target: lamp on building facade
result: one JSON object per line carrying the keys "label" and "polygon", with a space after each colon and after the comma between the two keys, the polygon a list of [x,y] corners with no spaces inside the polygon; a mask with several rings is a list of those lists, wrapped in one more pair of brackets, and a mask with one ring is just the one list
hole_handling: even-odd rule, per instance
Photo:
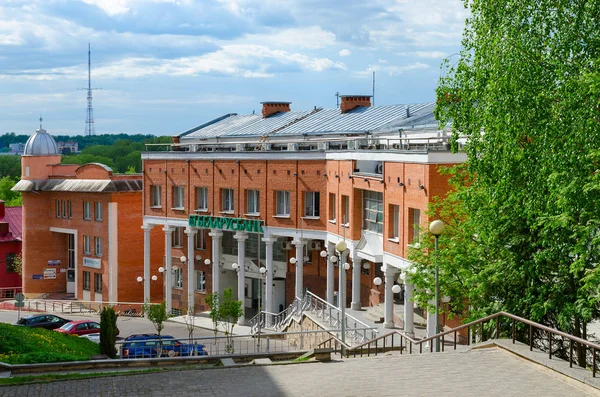
{"label": "lamp on building facade", "polygon": [[[429,230],[434,235],[435,239],[435,335],[439,334],[439,274],[438,251],[438,242],[439,236],[443,233],[445,229],[445,225],[443,221],[439,220],[435,220],[430,223]],[[436,340],[436,352],[440,352],[440,343],[439,336]]]}
{"label": "lamp on building facade", "polygon": [[[341,287],[339,299],[340,299],[341,319],[341,342],[345,345],[346,320],[345,315],[345,311],[346,283],[346,279],[345,275],[350,266],[347,262],[341,263],[344,258],[345,252],[348,248],[346,243],[344,240],[340,240],[335,246],[337,253],[338,251],[339,259],[334,255],[330,258],[334,264],[339,262],[340,275],[341,283]],[[344,348],[342,344],[342,354]],[[344,271],[341,271],[343,267]]]}

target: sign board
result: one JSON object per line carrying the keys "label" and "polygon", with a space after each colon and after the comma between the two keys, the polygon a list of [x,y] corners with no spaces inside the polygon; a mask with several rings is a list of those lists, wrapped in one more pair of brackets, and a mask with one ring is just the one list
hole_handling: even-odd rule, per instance
{"label": "sign board", "polygon": [[44,269],[44,279],[56,279],[56,269],[54,268],[48,268]]}
{"label": "sign board", "polygon": [[95,258],[83,257],[83,266],[93,268],[100,269],[101,267],[101,260],[97,258]]}
{"label": "sign board", "polygon": [[22,302],[26,299],[25,298],[24,294],[20,293],[16,293],[14,297],[15,297],[15,301],[18,302]]}
{"label": "sign board", "polygon": [[264,221],[256,219],[230,218],[208,216],[196,215],[190,215],[188,222],[189,226],[193,226],[205,228],[229,230],[234,231],[242,231],[260,233],[264,233],[263,227]]}
{"label": "sign board", "polygon": [[32,274],[32,279],[37,280],[43,279],[44,277],[44,275],[42,274],[34,274],[33,276]]}
{"label": "sign board", "polygon": [[60,260],[49,260],[48,262],[48,266],[60,266]]}
{"label": "sign board", "polygon": [[60,273],[66,273],[67,271],[68,270],[64,268],[60,268],[62,269],[59,269]]}

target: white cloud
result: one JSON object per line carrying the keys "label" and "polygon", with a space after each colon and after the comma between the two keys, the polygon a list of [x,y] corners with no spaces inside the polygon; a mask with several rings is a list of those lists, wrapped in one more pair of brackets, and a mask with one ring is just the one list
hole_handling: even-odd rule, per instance
{"label": "white cloud", "polygon": [[400,75],[408,71],[422,69],[428,69],[429,65],[418,62],[412,64],[399,66],[385,64],[370,65],[363,71],[355,72],[354,77],[362,78],[371,76],[373,72],[379,72],[386,73],[390,76]]}
{"label": "white cloud", "polygon": [[131,10],[127,5],[131,2],[127,0],[81,0],[87,4],[96,6],[101,9],[110,16],[114,16],[127,13]]}
{"label": "white cloud", "polygon": [[351,51],[347,49],[343,49],[339,51],[339,56],[342,56],[343,57],[351,55]]}
{"label": "white cloud", "polygon": [[315,26],[304,27],[269,29],[265,32],[261,33],[246,34],[240,38],[235,40],[235,44],[267,45],[272,47],[289,48],[301,48],[318,49],[327,47],[335,44],[335,34],[329,31],[323,30],[321,27]]}

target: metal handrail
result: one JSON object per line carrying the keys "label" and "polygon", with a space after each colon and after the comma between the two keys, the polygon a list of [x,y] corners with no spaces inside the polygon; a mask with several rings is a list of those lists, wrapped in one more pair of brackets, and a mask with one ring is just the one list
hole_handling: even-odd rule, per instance
{"label": "metal handrail", "polygon": [[[307,290],[306,295],[310,296],[319,301],[326,306],[330,307],[334,310],[338,311],[342,311],[337,307],[333,305],[312,293],[312,292],[308,291]],[[354,322],[359,324],[365,327],[365,328],[372,329],[376,330],[376,327],[372,327],[351,315],[352,314],[345,313],[346,317],[352,319]]]}
{"label": "metal handrail", "polygon": [[[387,351],[385,342],[388,337],[392,336],[392,343],[390,349],[394,351],[393,339],[394,335],[400,335],[400,346],[398,346],[402,355],[403,349],[403,341],[407,342],[404,348],[410,347],[410,354],[413,354],[413,345],[419,345],[419,353],[422,353],[424,344],[437,340],[442,339],[442,351],[444,351],[444,336],[454,333],[454,349],[456,349],[458,332],[467,329],[467,344],[470,344],[472,336],[470,332],[471,327],[481,325],[481,341],[485,341],[484,323],[497,319],[496,324],[496,339],[500,337],[500,318],[505,317],[512,320],[512,343],[516,341],[515,321],[529,325],[529,344],[530,350],[533,350],[534,328],[540,330],[565,338],[569,340],[569,364],[572,368],[573,360],[573,343],[578,343],[592,349],[592,371],[593,377],[596,377],[597,368],[596,361],[597,351],[600,351],[600,345],[564,332],[535,322],[515,315],[507,312],[501,311],[426,338],[417,340],[399,331],[395,330],[353,347],[343,342],[333,334],[327,341],[322,342],[319,346],[331,345],[331,339],[340,345],[340,349],[345,348],[345,353],[348,358],[352,352],[355,357],[359,350],[362,357],[364,347],[368,348],[368,355],[370,355],[371,346],[375,344],[374,354],[381,348],[377,345],[383,340],[383,351]],[[550,339],[548,355],[552,359],[552,344]],[[433,352],[433,343],[430,343],[430,352]]]}

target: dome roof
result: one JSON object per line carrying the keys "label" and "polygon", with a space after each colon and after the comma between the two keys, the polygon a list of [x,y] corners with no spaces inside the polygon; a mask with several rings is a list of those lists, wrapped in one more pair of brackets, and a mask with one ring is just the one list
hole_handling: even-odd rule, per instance
{"label": "dome roof", "polygon": [[53,137],[48,134],[45,129],[44,130],[40,124],[40,127],[27,141],[24,148],[24,155],[41,156],[55,155],[59,154],[58,148],[56,143]]}

